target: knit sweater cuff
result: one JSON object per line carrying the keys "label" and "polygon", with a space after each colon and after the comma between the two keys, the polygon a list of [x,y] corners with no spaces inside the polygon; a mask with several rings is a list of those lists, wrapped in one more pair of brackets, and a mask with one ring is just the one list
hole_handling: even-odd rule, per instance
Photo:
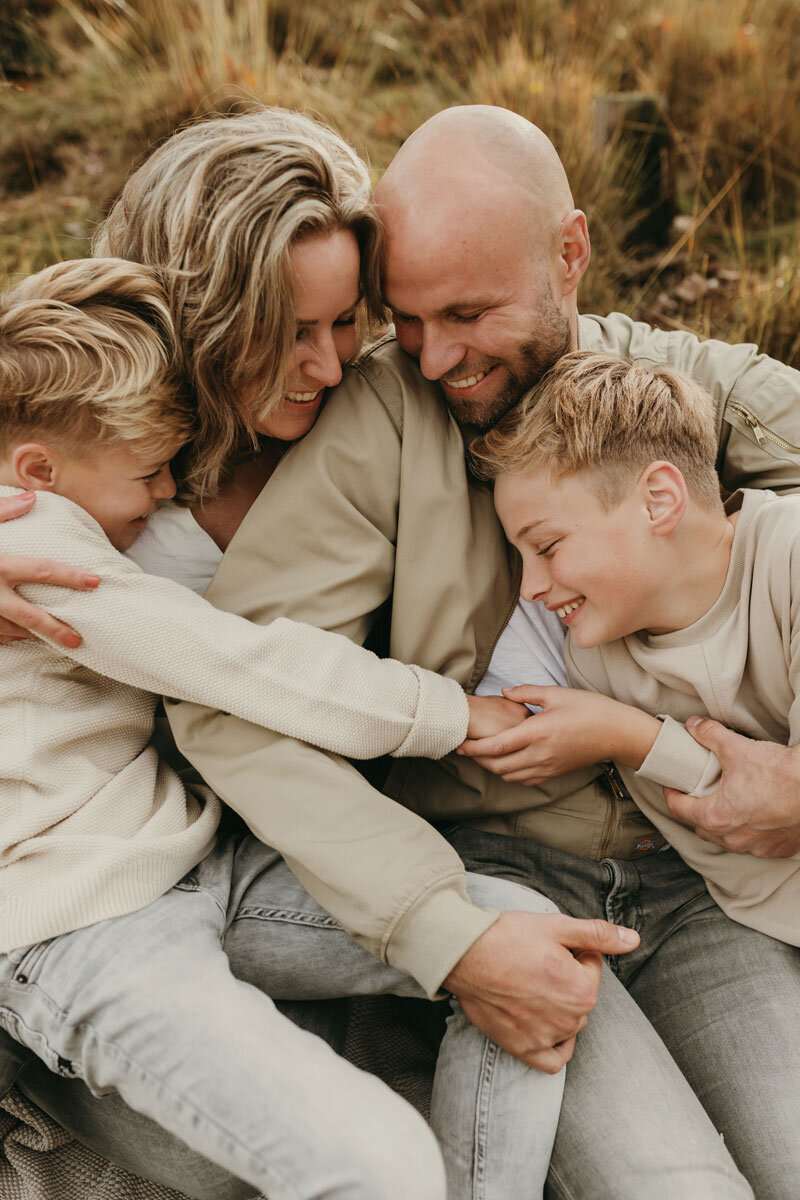
{"label": "knit sweater cuff", "polygon": [[463,873],[440,882],[435,890],[426,892],[403,916],[394,927],[385,943],[385,958],[387,962],[413,976],[431,999],[442,998],[441,984],[471,946],[499,917],[497,910],[478,908],[468,899]]}
{"label": "knit sweater cuff", "polygon": [[449,753],[466,738],[469,719],[469,710],[467,698],[461,686],[454,680],[418,667],[411,667],[417,676],[419,687],[417,710],[408,735],[393,753],[393,757],[419,757],[438,759]]}
{"label": "knit sweater cuff", "polygon": [[661,729],[648,755],[637,772],[637,776],[691,795],[700,796],[706,795],[718,786],[721,770],[719,761],[713,753],[697,743],[683,725],[668,716],[659,714],[662,724]]}

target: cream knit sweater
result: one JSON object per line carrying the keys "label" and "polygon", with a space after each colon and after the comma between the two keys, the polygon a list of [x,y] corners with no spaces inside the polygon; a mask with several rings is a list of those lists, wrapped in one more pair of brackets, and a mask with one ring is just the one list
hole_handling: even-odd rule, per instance
{"label": "cream knit sweater", "polygon": [[[158,694],[195,701],[350,757],[367,758],[385,754],[441,757],[466,736],[468,704],[458,683],[422,669],[380,659],[341,636],[279,618],[265,628],[219,610],[171,580],[148,576],[111,546],[97,523],[69,500],[42,492],[26,519],[2,525],[3,551],[49,557],[95,571],[103,580],[95,592],[79,592],[47,585],[25,585],[20,593],[80,630],[84,643],[73,652],[40,639],[3,646],[0,698],[0,949],[6,951],[145,906],[178,881],[210,849],[219,819],[219,802],[208,788],[186,786],[149,744]],[[0,497],[19,490],[0,485]]]}
{"label": "cream knit sweater", "polygon": [[728,571],[722,592],[710,610],[690,627],[661,635],[635,634],[586,651],[567,640],[567,670],[571,685],[601,692],[664,719],[653,747],[638,772],[623,766],[618,767],[634,800],[689,865],[704,876],[712,896],[732,919],[794,945],[800,945],[800,855],[789,859],[761,859],[729,852],[704,840],[669,814],[662,788],[664,784],[693,795],[705,795],[719,785],[719,760],[694,740],[682,723],[693,714],[709,716],[752,738],[795,746],[800,740],[800,496],[779,497],[769,491],[739,491],[728,502],[729,512],[741,507],[734,534]]}

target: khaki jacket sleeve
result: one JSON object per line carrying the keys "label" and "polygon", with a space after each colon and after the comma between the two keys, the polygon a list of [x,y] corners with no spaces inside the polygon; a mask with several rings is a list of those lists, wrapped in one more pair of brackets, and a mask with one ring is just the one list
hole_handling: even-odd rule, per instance
{"label": "khaki jacket sleeve", "polygon": [[713,339],[701,341],[689,332],[657,330],[617,312],[605,317],[579,317],[579,344],[582,349],[606,350],[638,362],[669,366],[692,377],[710,393],[716,402],[720,452],[717,465],[724,492],[731,495],[738,487],[767,488],[783,493],[800,490],[800,372],[761,353],[753,343],[732,345]]}
{"label": "khaki jacket sleeve", "polygon": [[[268,732],[221,711],[183,703],[167,705],[178,747],[225,802],[241,814],[256,835],[281,852],[308,890],[357,940],[378,957],[414,976],[431,996],[462,955],[497,917],[472,905],[467,896],[465,871],[456,853],[428,823],[372,788],[345,760]],[[365,378],[353,369],[328,402],[313,431],[288,454],[241,525],[206,595],[212,603],[263,625],[283,614],[363,640],[392,590],[400,473],[402,384],[387,377],[395,411],[390,413]]]}

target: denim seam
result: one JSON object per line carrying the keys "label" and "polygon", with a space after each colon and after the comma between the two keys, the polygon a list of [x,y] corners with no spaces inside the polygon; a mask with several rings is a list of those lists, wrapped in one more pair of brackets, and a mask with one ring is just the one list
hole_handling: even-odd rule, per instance
{"label": "denim seam", "polygon": [[558,1200],[579,1200],[568,1186],[556,1168],[551,1162],[548,1173],[548,1179],[547,1188],[548,1194],[551,1194],[555,1185],[558,1189],[557,1196]]}
{"label": "denim seam", "polygon": [[[101,1037],[92,1023],[87,1021],[69,1028],[78,1035],[83,1035],[85,1030],[94,1039],[95,1045],[111,1058],[118,1062],[129,1075],[135,1070],[141,1078],[157,1088],[159,1093],[173,1101],[176,1111],[184,1111],[190,1116],[194,1125],[204,1125],[215,1132],[219,1138],[224,1138],[230,1147],[237,1148],[270,1177],[292,1192],[299,1200],[303,1199],[290,1182],[279,1172],[238,1139],[234,1138],[189,1101],[173,1092],[164,1081],[155,1076],[117,1046]],[[7,1013],[22,1027],[45,1046],[50,1054],[59,1059],[65,1058],[50,1044],[45,1034],[32,1028],[13,1010],[2,1008],[0,1014]],[[32,985],[51,1011],[60,1012],[51,1002],[49,997],[36,985]],[[80,1075],[81,1080],[86,1083],[84,1076]],[[112,1089],[119,1094],[119,1088]]]}
{"label": "denim seam", "polygon": [[476,1104],[475,1143],[473,1158],[474,1168],[473,1177],[472,1200],[485,1200],[486,1188],[488,1145],[492,1095],[492,1085],[498,1050],[497,1046],[487,1038],[485,1042]]}
{"label": "denim seam", "polygon": [[293,924],[299,924],[327,928],[340,932],[342,927],[329,915],[306,913],[301,910],[295,910],[257,906],[240,906],[233,920],[234,922],[244,918],[278,921]]}

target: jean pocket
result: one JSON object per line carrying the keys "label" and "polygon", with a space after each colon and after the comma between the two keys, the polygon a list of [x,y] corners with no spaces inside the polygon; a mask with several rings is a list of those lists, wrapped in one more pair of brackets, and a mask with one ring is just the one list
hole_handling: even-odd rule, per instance
{"label": "jean pocket", "polygon": [[200,883],[197,875],[194,871],[190,871],[181,879],[173,885],[175,889],[194,892],[200,890]]}
{"label": "jean pocket", "polygon": [[20,983],[34,982],[47,954],[55,939],[51,939],[18,948],[7,953],[8,960],[14,969],[16,981]]}

